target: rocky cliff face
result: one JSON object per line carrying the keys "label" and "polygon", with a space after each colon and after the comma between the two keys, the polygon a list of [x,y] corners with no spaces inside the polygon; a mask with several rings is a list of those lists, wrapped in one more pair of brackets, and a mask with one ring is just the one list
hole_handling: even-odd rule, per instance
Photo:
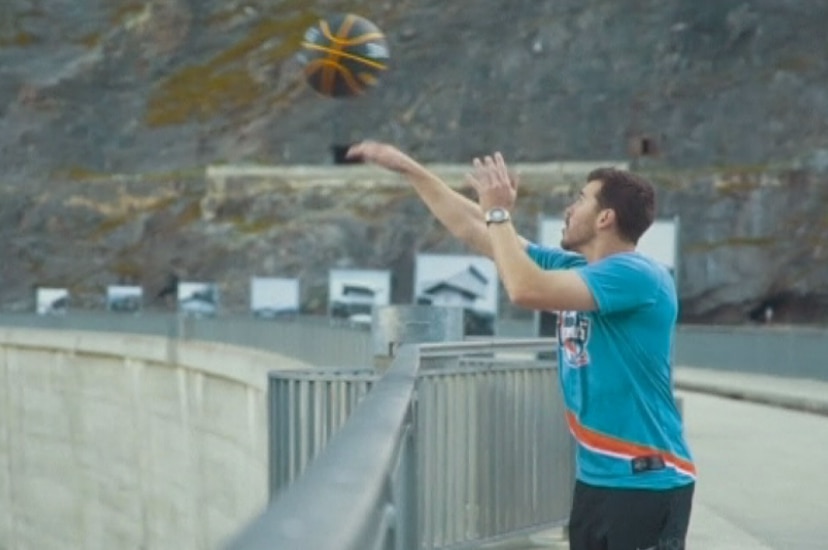
{"label": "rocky cliff face", "polygon": [[662,179],[660,211],[678,214],[681,220],[679,277],[683,319],[687,321],[739,322],[762,319],[767,307],[773,311],[775,320],[785,322],[824,322],[828,321],[828,228],[828,187],[825,176],[797,170],[781,170],[777,172],[755,173],[722,172],[702,177],[690,177],[676,187],[668,183],[679,179]]}
{"label": "rocky cliff face", "polygon": [[[221,280],[245,279],[249,270],[307,277],[318,290],[330,264],[410,269],[413,250],[452,248],[414,199],[400,191],[347,191],[319,190],[291,198],[276,191],[226,204],[212,222],[201,218],[205,165],[231,162],[331,165],[330,145],[371,137],[394,141],[426,161],[466,163],[471,156],[497,148],[517,162],[611,159],[632,160],[662,183],[662,215],[682,215],[682,290],[685,319],[737,320],[767,302],[800,321],[818,317],[825,298],[825,182],[828,169],[828,38],[824,32],[828,3],[812,0],[698,1],[604,0],[543,2],[490,0],[480,2],[332,0],[122,0],[6,0],[0,10],[0,218],[4,259],[0,272],[0,307],[27,308],[32,286],[63,283],[86,304],[112,279],[138,279],[154,289],[173,268]],[[358,99],[337,102],[316,96],[301,82],[294,56],[300,35],[318,16],[335,11],[353,11],[373,19],[388,34],[394,64],[377,89]],[[318,291],[303,297],[310,311],[321,308]],[[369,253],[354,242],[372,242]]]}
{"label": "rocky cliff face", "polygon": [[[9,310],[33,310],[34,285],[68,287],[75,308],[102,308],[106,285],[121,283],[141,284],[150,308],[173,308],[162,292],[172,274],[186,280],[218,282],[225,310],[241,312],[249,308],[249,281],[252,276],[299,277],[303,312],[325,313],[327,305],[328,271],[333,268],[388,269],[392,274],[392,302],[411,303],[415,260],[418,253],[470,253],[436,223],[412,191],[397,176],[369,167],[213,168],[205,177],[132,178],[63,182],[48,193],[24,196],[8,192],[1,197],[0,222],[7,229],[0,238],[4,250],[2,308]],[[828,189],[824,179],[795,169],[761,173],[649,174],[658,187],[660,217],[680,216],[678,274],[683,321],[747,322],[760,316],[768,304],[774,308],[777,321],[826,322],[828,307]],[[565,174],[546,165],[521,167],[524,174],[516,219],[522,235],[536,238],[538,215],[559,216],[587,172],[583,170]],[[464,166],[434,168],[453,184],[462,185]],[[502,292],[501,314],[508,317],[522,314],[508,305]]]}
{"label": "rocky cliff face", "polygon": [[[161,172],[217,162],[330,163],[330,144],[369,136],[389,139],[434,162],[465,162],[473,155],[499,146],[517,161],[623,158],[644,148],[670,166],[768,164],[828,148],[827,121],[828,39],[824,32],[828,3],[811,0],[668,0],[562,0],[551,2],[492,0],[464,3],[429,0],[386,2],[330,0],[122,0],[6,0],[0,14],[0,156],[6,181],[27,181],[61,175]],[[337,101],[317,97],[298,77],[294,58],[301,33],[318,16],[337,11],[353,11],[373,19],[388,33],[394,63],[379,87],[360,99]]]}

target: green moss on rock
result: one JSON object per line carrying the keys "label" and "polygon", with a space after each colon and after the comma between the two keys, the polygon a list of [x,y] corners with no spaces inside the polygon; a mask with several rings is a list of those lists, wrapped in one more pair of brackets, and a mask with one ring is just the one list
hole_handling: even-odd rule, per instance
{"label": "green moss on rock", "polygon": [[268,90],[262,83],[254,79],[247,65],[250,56],[256,55],[262,63],[279,64],[295,52],[305,30],[317,18],[310,14],[300,13],[292,17],[263,20],[251,29],[246,36],[229,48],[221,52],[204,64],[184,68],[171,76],[163,82],[160,88],[149,100],[146,121],[150,127],[158,127],[208,119],[228,110],[247,108],[263,98]]}
{"label": "green moss on rock", "polygon": [[31,46],[39,42],[39,39],[31,33],[24,31],[19,31],[11,36],[6,37],[0,36],[0,48],[9,47],[19,47],[21,48]]}

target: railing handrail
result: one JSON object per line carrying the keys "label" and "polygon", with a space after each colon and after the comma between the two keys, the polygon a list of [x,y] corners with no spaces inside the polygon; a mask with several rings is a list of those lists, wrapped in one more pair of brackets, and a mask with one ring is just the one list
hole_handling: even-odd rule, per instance
{"label": "railing handrail", "polygon": [[421,358],[450,357],[477,353],[498,352],[507,352],[518,350],[525,352],[552,351],[556,350],[557,339],[549,337],[542,338],[509,338],[479,339],[456,342],[447,342],[425,343],[419,345]]}
{"label": "railing handrail", "polygon": [[361,550],[368,547],[366,537],[375,536],[371,520],[388,521],[387,511],[376,509],[383,491],[387,490],[388,475],[394,467],[399,447],[406,425],[420,361],[417,346],[405,345],[399,348],[399,352],[388,371],[374,386],[341,429],[332,437],[324,451],[308,467],[305,473],[284,490],[265,511],[227,545],[229,550],[260,550],[276,548],[280,550],[338,548],[345,550]]}

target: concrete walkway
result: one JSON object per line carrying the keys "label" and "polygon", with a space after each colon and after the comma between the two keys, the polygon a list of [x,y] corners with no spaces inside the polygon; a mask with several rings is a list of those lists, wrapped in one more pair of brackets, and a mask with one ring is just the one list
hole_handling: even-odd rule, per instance
{"label": "concrete walkway", "polygon": [[[699,475],[687,544],[688,550],[816,550],[828,548],[828,475],[824,471],[828,457],[828,382],[679,367],[675,373],[676,393],[682,398],[687,434],[699,471]],[[561,530],[553,530],[520,539],[481,547],[487,550],[567,550],[568,544]]]}
{"label": "concrete walkway", "polygon": [[694,510],[690,528],[692,548],[724,550],[746,548],[785,550],[825,550],[828,539],[828,477],[825,472],[828,456],[828,417],[739,400],[698,393],[683,393],[687,434],[699,473]]}

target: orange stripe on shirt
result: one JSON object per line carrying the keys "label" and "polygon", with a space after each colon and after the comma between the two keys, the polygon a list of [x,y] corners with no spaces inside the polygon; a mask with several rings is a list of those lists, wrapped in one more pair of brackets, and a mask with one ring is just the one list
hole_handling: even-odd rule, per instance
{"label": "orange stripe on shirt", "polygon": [[566,415],[568,424],[575,438],[585,446],[603,453],[615,455],[621,455],[630,459],[641,456],[656,455],[660,456],[664,462],[689,475],[696,477],[696,470],[693,463],[668,452],[655,448],[628,442],[593,430],[585,427],[579,423],[575,415],[567,410]]}

